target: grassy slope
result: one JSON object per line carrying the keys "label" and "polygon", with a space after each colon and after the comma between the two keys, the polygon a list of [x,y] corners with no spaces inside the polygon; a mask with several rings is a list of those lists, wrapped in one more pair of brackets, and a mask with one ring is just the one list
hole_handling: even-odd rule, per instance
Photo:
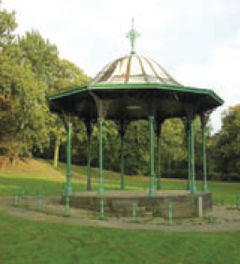
{"label": "grassy slope", "polygon": [[[223,263],[240,264],[239,246],[240,242],[240,232],[230,233],[170,233],[147,231],[129,231],[81,227],[64,224],[54,224],[28,221],[9,216],[1,211],[0,216],[0,264],[10,264],[47,263],[52,264],[59,263],[92,263],[103,264],[112,263],[178,263],[205,263],[219,264]],[[24,183],[29,194],[34,194],[45,185],[49,194],[59,194],[63,185],[65,168],[62,163],[59,171],[54,170],[49,164],[30,160],[27,164],[21,163],[17,168],[10,168],[0,173],[0,189],[1,195],[11,195],[14,190]],[[215,201],[224,199],[225,203],[234,203],[236,194],[240,191],[240,184],[222,183],[213,182],[209,186],[214,193]],[[73,184],[75,189],[85,189],[85,172],[86,168],[73,166]],[[142,177],[127,177],[127,186],[137,188],[148,188],[148,180]],[[105,172],[106,179],[105,183],[107,188],[118,187],[120,177],[118,173]],[[163,180],[164,188],[185,188],[185,181]],[[93,176],[97,178],[97,170],[93,169]],[[97,188],[97,182],[94,187]]]}
{"label": "grassy slope", "polygon": [[[60,163],[59,170],[54,170],[49,162],[31,160],[26,163],[21,162],[18,166],[0,171],[0,196],[12,195],[15,190],[20,188],[25,184],[28,194],[32,195],[37,194],[37,192],[45,187],[48,194],[60,194],[65,180],[65,170],[66,172],[65,164]],[[240,196],[240,183],[210,182],[209,187],[213,194],[213,199],[214,203],[236,204],[236,196]],[[73,186],[73,190],[85,190],[86,186],[86,181],[87,167],[72,165]],[[140,176],[126,176],[126,189],[149,189],[149,178]],[[106,189],[119,189],[120,183],[120,174],[116,172],[106,171],[104,173],[105,181],[104,179]],[[186,189],[186,180],[166,179],[162,179],[162,183],[163,189]],[[92,168],[93,182],[93,188],[98,189],[98,168]],[[200,190],[202,182],[198,181],[197,184]]]}
{"label": "grassy slope", "polygon": [[[209,188],[213,195],[213,199],[214,203],[236,204],[236,197],[240,195],[240,183],[216,182],[209,182]],[[126,189],[149,189],[149,178],[141,176],[126,176]],[[105,184],[106,188],[114,189],[119,189],[120,183],[120,173],[109,171],[104,171]],[[186,180],[178,179],[168,179],[164,178],[162,181],[162,185],[163,189],[186,189]],[[81,183],[81,188],[85,189],[86,181],[85,175],[87,175],[87,167],[72,165],[72,175],[75,180],[80,180],[82,184]],[[98,168],[92,168],[92,173],[94,185],[94,188],[97,188],[98,178]],[[66,169],[64,163],[59,163],[59,171],[64,174]],[[200,191],[202,187],[202,182],[197,180],[197,186]]]}

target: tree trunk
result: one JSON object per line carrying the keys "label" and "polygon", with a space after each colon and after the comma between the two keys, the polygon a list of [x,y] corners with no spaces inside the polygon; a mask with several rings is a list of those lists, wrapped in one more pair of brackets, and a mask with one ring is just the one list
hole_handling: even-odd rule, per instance
{"label": "tree trunk", "polygon": [[54,159],[53,164],[54,168],[57,168],[58,167],[59,153],[60,141],[60,137],[57,135],[55,139],[54,155]]}

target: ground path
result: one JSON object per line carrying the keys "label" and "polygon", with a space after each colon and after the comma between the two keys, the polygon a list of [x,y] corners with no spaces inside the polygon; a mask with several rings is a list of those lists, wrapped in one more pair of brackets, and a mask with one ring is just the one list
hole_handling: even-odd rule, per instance
{"label": "ground path", "polygon": [[[5,197],[0,199],[0,210],[4,211],[11,215],[30,220],[58,223],[65,223],[83,226],[90,226],[108,228],[140,230],[156,230],[170,232],[223,232],[240,230],[240,211],[233,207],[229,207],[221,205],[214,206],[212,211],[205,218],[178,219],[174,220],[173,226],[168,226],[167,220],[159,217],[142,217],[137,218],[137,223],[132,223],[130,218],[125,217],[119,218],[107,216],[104,220],[98,220],[98,212],[81,209],[71,208],[71,217],[64,217],[64,206],[60,204],[60,197],[48,197],[43,200],[43,212],[36,212],[36,197],[27,197],[21,200],[21,206],[17,207],[12,206],[12,197]],[[214,218],[214,223],[209,223],[210,216]]]}

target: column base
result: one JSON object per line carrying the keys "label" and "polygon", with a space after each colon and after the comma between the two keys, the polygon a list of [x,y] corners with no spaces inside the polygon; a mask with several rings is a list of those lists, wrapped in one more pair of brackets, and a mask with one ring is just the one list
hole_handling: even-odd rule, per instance
{"label": "column base", "polygon": [[66,195],[68,196],[72,195],[72,188],[70,187],[71,188],[67,188],[66,191]]}
{"label": "column base", "polygon": [[204,183],[202,187],[202,191],[204,192],[208,192],[208,187],[207,183]]}
{"label": "column base", "polygon": [[87,183],[87,189],[88,191],[92,190],[91,183],[91,178],[88,178]]}
{"label": "column base", "polygon": [[70,181],[70,179],[68,183],[68,180],[66,184],[65,191],[66,195],[68,196],[72,195],[72,186]]}
{"label": "column base", "polygon": [[194,184],[196,183],[192,184],[191,190],[191,194],[196,194],[197,192],[196,184]]}
{"label": "column base", "polygon": [[120,189],[123,190],[125,190],[125,183],[122,177]]}
{"label": "column base", "polygon": [[161,190],[162,188],[162,186],[160,180],[158,180],[157,183],[157,190]]}
{"label": "column base", "polygon": [[155,191],[150,189],[149,194],[150,197],[154,197],[155,195]]}
{"label": "column base", "polygon": [[100,197],[103,197],[104,195],[104,189],[103,188],[99,188],[99,192],[98,193]]}
{"label": "column base", "polygon": [[186,189],[190,191],[191,191],[192,187],[191,188],[191,184],[188,180]]}

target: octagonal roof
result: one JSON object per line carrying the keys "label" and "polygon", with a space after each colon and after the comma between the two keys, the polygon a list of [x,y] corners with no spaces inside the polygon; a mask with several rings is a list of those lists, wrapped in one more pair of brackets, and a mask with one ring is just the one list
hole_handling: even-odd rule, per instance
{"label": "octagonal roof", "polygon": [[133,84],[131,83],[140,84],[154,83],[157,84],[180,85],[159,63],[154,60],[147,58],[143,56],[140,56],[134,53],[117,59],[110,63],[105,66],[97,75],[93,80],[90,85],[107,84]]}
{"label": "octagonal roof", "polygon": [[133,27],[127,35],[131,42],[131,50],[130,55],[121,57],[106,65],[97,75],[89,85],[66,90],[48,97],[51,102],[50,106],[53,111],[60,113],[66,113],[80,116],[83,120],[95,120],[100,116],[114,120],[118,120],[122,119],[126,120],[147,119],[149,115],[153,115],[158,119],[163,120],[167,118],[182,117],[184,118],[198,114],[211,111],[223,104],[223,100],[215,93],[211,90],[184,86],[180,84],[156,61],[136,54],[135,47],[136,38],[140,35]]}

